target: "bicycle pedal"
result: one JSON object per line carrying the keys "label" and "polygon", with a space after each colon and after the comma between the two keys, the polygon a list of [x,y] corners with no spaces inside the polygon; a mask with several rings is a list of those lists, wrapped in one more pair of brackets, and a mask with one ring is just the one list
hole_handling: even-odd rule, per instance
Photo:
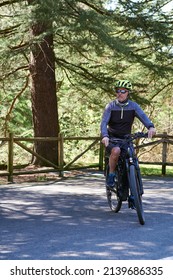
{"label": "bicycle pedal", "polygon": [[134,200],[133,202],[131,198],[129,198],[128,201],[128,207],[132,209],[132,210],[136,210],[136,206],[135,208]]}
{"label": "bicycle pedal", "polygon": [[114,190],[115,189],[115,185],[106,185],[106,188],[109,190]]}
{"label": "bicycle pedal", "polygon": [[133,209],[131,210],[136,210],[136,208],[134,204],[132,202],[129,208]]}

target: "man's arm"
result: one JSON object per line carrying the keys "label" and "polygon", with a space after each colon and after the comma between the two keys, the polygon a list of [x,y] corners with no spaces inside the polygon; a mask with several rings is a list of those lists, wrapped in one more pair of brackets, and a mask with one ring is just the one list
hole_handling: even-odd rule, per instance
{"label": "man's arm", "polygon": [[156,130],[153,123],[152,122],[149,118],[137,103],[135,103],[135,107],[136,105],[135,110],[136,116],[144,125],[148,130],[148,138],[152,138],[156,133]]}
{"label": "man's arm", "polygon": [[111,113],[111,103],[107,105],[106,105],[105,109],[103,113],[102,119],[100,127],[101,131],[101,134],[102,138],[107,137],[109,137],[108,131],[107,127],[110,119]]}

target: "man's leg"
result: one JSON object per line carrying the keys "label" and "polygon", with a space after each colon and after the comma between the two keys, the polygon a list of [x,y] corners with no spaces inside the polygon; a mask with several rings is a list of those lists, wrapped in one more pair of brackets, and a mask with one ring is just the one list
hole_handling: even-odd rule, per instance
{"label": "man's leg", "polygon": [[113,188],[115,184],[115,169],[118,162],[118,159],[121,151],[119,147],[114,147],[113,149],[112,147],[111,153],[109,159],[109,175],[107,179],[107,187],[109,188]]}
{"label": "man's leg", "polygon": [[121,151],[119,147],[114,147],[111,151],[111,153],[109,159],[109,172],[111,173],[115,173],[115,169],[118,162],[119,156]]}

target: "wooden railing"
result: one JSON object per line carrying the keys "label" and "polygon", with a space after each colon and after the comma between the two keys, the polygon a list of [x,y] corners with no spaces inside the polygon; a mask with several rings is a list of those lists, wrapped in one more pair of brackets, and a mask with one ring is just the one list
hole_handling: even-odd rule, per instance
{"label": "wooden railing", "polygon": [[139,145],[138,144],[137,149],[143,148],[149,146],[157,145],[162,144],[162,160],[161,162],[145,161],[144,162],[139,160],[139,163],[142,164],[157,165],[161,165],[162,169],[162,175],[166,175],[166,166],[173,166],[173,162],[169,162],[167,161],[168,151],[168,145],[173,145],[173,136],[169,135],[165,132],[162,134],[158,134],[153,138],[158,138],[158,140],[155,140],[145,144]]}
{"label": "wooden railing", "polygon": [[[8,181],[13,183],[13,176],[16,175],[43,173],[55,171],[59,172],[60,176],[63,176],[63,172],[67,170],[71,170],[85,168],[99,168],[99,170],[103,170],[103,162],[104,150],[100,141],[100,137],[64,137],[60,134],[59,137],[32,137],[28,138],[24,137],[15,137],[11,132],[8,137],[0,138],[0,140],[3,144],[8,143],[8,149],[7,170],[0,172],[0,176],[8,176]],[[20,170],[14,168],[14,146],[15,144],[35,157],[41,160],[45,165],[51,167],[46,169],[26,170]],[[46,141],[44,142],[53,141],[57,141],[58,147],[58,156],[57,154],[58,161],[58,165],[51,162],[37,153],[32,149],[28,148],[25,143],[24,145],[22,142],[34,142],[37,141]],[[72,141],[77,140],[92,141],[92,143],[83,151],[72,160],[68,163],[64,163],[64,142],[69,140]],[[73,166],[73,164],[96,144],[100,145],[99,146],[99,152],[98,163],[79,166]]]}
{"label": "wooden railing", "polygon": [[[13,176],[15,175],[30,174],[43,173],[55,171],[59,172],[59,175],[62,176],[64,171],[68,170],[88,168],[98,168],[99,170],[103,170],[104,164],[104,148],[100,141],[100,137],[64,137],[60,134],[59,137],[35,137],[31,138],[19,137],[15,137],[11,132],[8,137],[0,138],[1,143],[8,143],[8,151],[7,170],[0,172],[0,176],[8,176],[8,181],[13,183]],[[14,167],[14,162],[13,158],[14,150],[14,146],[15,144],[19,146],[26,151],[44,162],[46,166],[50,166],[52,169],[48,168],[43,170],[16,170]],[[44,158],[21,142],[33,142],[35,141],[57,141],[58,145],[58,165],[55,164]],[[158,134],[153,138],[157,138],[157,140],[153,140],[150,142],[145,144],[139,145],[136,148],[138,149],[149,146],[153,145],[162,144],[162,162],[146,162],[139,161],[143,164],[147,164],[162,165],[162,174],[166,176],[166,166],[173,166],[173,162],[167,162],[167,150],[169,144],[173,145],[173,136],[167,135],[167,132],[162,134]],[[64,142],[69,140],[72,141],[77,140],[92,141],[92,143],[83,151],[79,154],[72,160],[69,162],[64,164]],[[98,162],[94,164],[83,165],[81,166],[73,165],[76,161],[91,149],[94,145],[99,145],[99,149]]]}

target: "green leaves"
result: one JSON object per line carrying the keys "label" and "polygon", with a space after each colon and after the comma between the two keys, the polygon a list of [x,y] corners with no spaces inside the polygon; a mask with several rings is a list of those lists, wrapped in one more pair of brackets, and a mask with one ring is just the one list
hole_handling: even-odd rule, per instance
{"label": "green leaves", "polygon": [[[98,132],[99,123],[102,110],[106,103],[115,97],[112,91],[112,85],[115,79],[119,78],[131,80],[134,86],[134,91],[132,95],[133,100],[139,101],[144,107],[149,102],[152,109],[160,105],[162,94],[165,98],[165,86],[169,84],[168,90],[172,91],[172,64],[173,60],[172,37],[173,24],[171,11],[165,12],[162,8],[167,1],[159,0],[155,2],[146,0],[136,1],[115,1],[115,6],[110,10],[105,4],[110,1],[86,0],[81,1],[71,0],[37,0],[19,1],[4,1],[0,4],[1,8],[0,23],[0,57],[1,61],[0,70],[0,93],[3,101],[1,106],[10,108],[12,102],[22,89],[30,68],[30,49],[34,43],[40,43],[47,34],[54,34],[54,49],[56,65],[56,75],[57,81],[61,80],[61,86],[57,88],[59,104],[61,130],[66,134]],[[18,104],[16,101],[13,111],[15,117],[9,120],[12,129],[18,131],[17,126],[28,129],[32,128],[32,115],[30,102],[24,102],[30,100],[29,90],[29,83],[27,87],[22,93]],[[31,39],[30,28],[36,23],[45,24],[50,27],[43,33]],[[20,117],[24,111],[28,111],[28,122]],[[155,95],[154,106],[151,102]],[[19,102],[24,105],[19,107]],[[71,103],[76,106],[71,108]]]}

